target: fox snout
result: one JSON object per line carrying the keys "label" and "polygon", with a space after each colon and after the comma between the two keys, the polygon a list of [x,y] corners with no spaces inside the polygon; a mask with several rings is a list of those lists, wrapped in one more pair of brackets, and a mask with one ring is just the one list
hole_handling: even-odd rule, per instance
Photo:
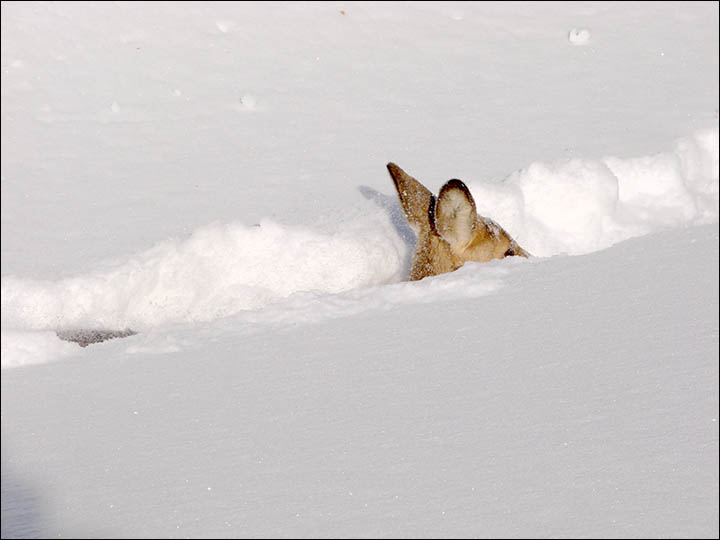
{"label": "fox snout", "polygon": [[461,180],[453,179],[445,183],[436,197],[422,184],[393,163],[388,163],[387,167],[394,184],[407,221],[417,235],[417,245],[414,253],[409,279],[414,280],[453,271],[469,261],[482,262],[512,256],[529,257],[528,253],[518,245],[506,231],[492,220],[477,214],[475,202],[468,188]]}

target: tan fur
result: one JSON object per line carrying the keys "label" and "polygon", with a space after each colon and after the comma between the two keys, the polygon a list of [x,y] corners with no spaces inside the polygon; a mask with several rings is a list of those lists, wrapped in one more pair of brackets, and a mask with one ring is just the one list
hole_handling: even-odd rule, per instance
{"label": "tan fur", "polygon": [[468,261],[485,262],[510,256],[529,257],[528,253],[519,246],[505,230],[492,220],[477,214],[474,200],[464,183],[455,179],[448,181],[441,189],[437,199],[419,182],[393,163],[388,163],[387,167],[393,180],[408,223],[416,232],[418,240],[412,263],[409,279],[415,280],[456,270]]}

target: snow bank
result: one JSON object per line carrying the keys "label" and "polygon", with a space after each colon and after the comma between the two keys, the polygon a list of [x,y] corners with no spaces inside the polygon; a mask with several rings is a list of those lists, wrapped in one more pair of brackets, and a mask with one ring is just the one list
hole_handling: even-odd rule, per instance
{"label": "snow bank", "polygon": [[323,233],[303,227],[283,226],[268,219],[252,227],[238,223],[210,225],[196,230],[187,240],[169,240],[112,268],[54,282],[23,279],[10,276],[2,279],[2,327],[45,329],[88,327],[141,329],[165,323],[208,321],[244,310],[255,309],[299,291],[315,291],[330,293],[401,280],[408,254],[407,246],[397,234],[392,234],[390,221],[378,216],[375,224],[360,220],[336,233]]}
{"label": "snow bank", "polygon": [[[287,226],[267,219],[252,227],[242,223],[214,224],[198,229],[186,240],[169,240],[126,260],[66,280],[40,281],[11,276],[2,277],[2,328],[29,330],[50,330],[80,328],[141,329],[163,324],[214,320],[246,310],[258,310],[296,293],[296,301],[324,302],[323,295],[404,280],[413,247],[393,223],[393,216],[381,209],[336,225],[338,232],[323,232],[303,226]],[[603,249],[623,240],[667,228],[712,222],[718,218],[718,127],[679,140],[672,152],[630,159],[608,158],[598,161],[573,159],[553,164],[534,163],[499,183],[471,183],[479,212],[498,221],[533,255],[544,257],[563,253],[577,255]],[[431,292],[427,288],[411,284],[369,296],[348,297],[339,312],[358,311],[358,300],[372,304],[416,302],[415,291]],[[276,308],[273,319],[286,320],[283,309],[308,317],[308,312],[288,302]],[[495,276],[480,287],[481,295],[499,287]],[[447,281],[470,295],[466,279],[459,284]],[[11,362],[9,354],[3,345],[3,366]]]}
{"label": "snow bank", "polygon": [[713,127],[677,141],[672,152],[627,159],[610,157],[600,160],[571,159],[551,164],[536,162],[516,172],[500,184],[470,183],[480,214],[491,217],[498,222],[525,248],[538,257],[562,254],[579,255],[603,249],[623,240],[668,228],[710,223],[718,219],[718,127]]}
{"label": "snow bank", "polygon": [[0,351],[3,368],[45,363],[51,361],[56,361],[77,352],[78,348],[77,344],[61,341],[53,331],[20,331],[3,329],[0,336]]}

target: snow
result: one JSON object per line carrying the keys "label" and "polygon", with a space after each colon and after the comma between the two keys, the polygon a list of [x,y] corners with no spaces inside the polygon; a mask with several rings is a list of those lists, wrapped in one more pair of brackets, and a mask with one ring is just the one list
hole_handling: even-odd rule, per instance
{"label": "snow", "polygon": [[[2,3],[2,536],[227,537],[258,536],[521,536],[712,537],[718,532],[718,4],[511,3],[222,3],[177,5]],[[394,161],[436,193],[448,178],[461,178],[472,191],[479,213],[502,225],[534,258],[468,264],[452,274],[405,282],[415,241],[399,207],[384,164]],[[138,334],[81,348],[58,338],[55,331],[129,329]]]}
{"label": "snow", "polygon": [[[717,227],[712,225],[631,240],[606,251],[575,257],[555,257],[510,266],[506,287],[478,297],[435,298],[431,303],[374,307],[313,323],[298,316],[254,334],[243,334],[244,316],[229,317],[219,324],[182,326],[87,347],[90,359],[3,371],[4,497],[6,518],[34,528],[36,535],[137,536],[532,536],[711,536],[717,525],[718,432]],[[471,264],[446,277],[464,282],[485,280],[487,265]],[[427,290],[445,278],[432,278],[417,284]],[[13,507],[19,495],[39,502]],[[668,265],[668,252],[679,255]]]}
{"label": "snow", "polygon": [[582,29],[573,28],[568,35],[568,41],[574,45],[579,46],[586,45],[590,40],[590,31],[584,28]]}
{"label": "snow", "polygon": [[[4,328],[45,330],[77,328],[144,329],[162,324],[217,320],[244,310],[257,310],[292,295],[307,292],[331,294],[404,280],[415,240],[403,228],[399,205],[388,215],[384,208],[368,202],[346,213],[336,232],[326,233],[301,226],[284,226],[268,219],[252,226],[237,223],[208,225],[193,232],[187,240],[169,240],[106,269],[57,281],[36,281],[9,276],[2,278],[2,323]],[[684,226],[718,221],[718,129],[714,128],[677,141],[675,152],[628,159],[610,158],[600,161],[573,159],[549,165],[538,162],[509,176],[506,182],[472,185],[480,214],[494,214],[520,244],[536,256],[575,255],[603,249],[634,236],[651,233],[672,226]],[[3,367],[27,363],[13,355],[12,337],[25,334],[3,334]],[[387,290],[393,301],[403,302],[394,288]],[[405,291],[411,300],[415,293],[408,286]],[[459,285],[470,292],[474,283]]]}

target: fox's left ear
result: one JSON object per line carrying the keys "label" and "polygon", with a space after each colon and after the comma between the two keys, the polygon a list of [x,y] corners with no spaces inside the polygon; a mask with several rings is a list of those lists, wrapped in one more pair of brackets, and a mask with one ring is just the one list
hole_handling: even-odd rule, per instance
{"label": "fox's left ear", "polygon": [[434,223],[436,231],[450,244],[453,249],[466,247],[470,242],[475,228],[476,208],[472,195],[466,185],[460,180],[452,179],[442,187],[434,207]]}

